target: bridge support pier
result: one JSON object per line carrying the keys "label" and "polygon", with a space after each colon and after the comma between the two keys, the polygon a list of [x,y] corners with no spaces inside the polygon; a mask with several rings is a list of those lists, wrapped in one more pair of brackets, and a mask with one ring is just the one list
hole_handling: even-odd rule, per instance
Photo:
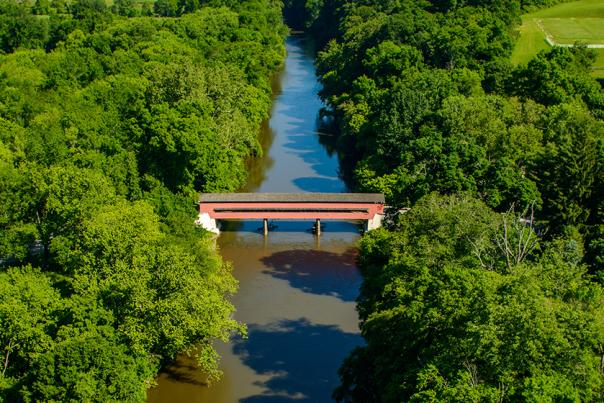
{"label": "bridge support pier", "polygon": [[266,219],[263,219],[263,233],[265,236],[268,235],[268,219],[264,218]]}
{"label": "bridge support pier", "polygon": [[320,219],[316,219],[315,226],[315,232],[317,236],[320,236],[321,234],[321,228]]}

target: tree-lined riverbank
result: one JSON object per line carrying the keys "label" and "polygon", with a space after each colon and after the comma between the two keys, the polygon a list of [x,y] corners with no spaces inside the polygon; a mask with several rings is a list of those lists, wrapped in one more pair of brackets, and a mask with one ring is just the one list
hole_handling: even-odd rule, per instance
{"label": "tree-lined riverbank", "polygon": [[245,326],[232,318],[233,306],[227,298],[238,289],[229,264],[220,258],[207,234],[194,227],[196,191],[235,190],[247,180],[246,159],[262,152],[256,134],[270,107],[270,76],[283,63],[285,30],[279,4],[261,0],[242,3],[225,1],[180,10],[177,18],[125,17],[122,1],[113,13],[103,1],[79,0],[66,4],[57,1],[49,4],[6,1],[0,5],[0,45],[5,54],[0,57],[0,259],[0,347],[3,359],[0,374],[0,400],[142,401],[158,370],[181,352],[195,350],[199,368],[215,380],[220,374],[214,341],[245,333]]}
{"label": "tree-lined riverbank", "polygon": [[376,230],[363,238],[358,261],[364,278],[358,302],[362,333],[368,345],[354,351],[341,368],[342,384],[334,396],[340,401],[414,401],[595,400],[604,393],[601,359],[604,330],[603,312],[604,160],[604,93],[600,84],[589,75],[595,54],[587,48],[555,48],[537,55],[525,65],[513,67],[510,60],[521,10],[553,3],[545,1],[416,1],[306,2],[291,0],[292,6],[306,10],[291,16],[326,45],[319,52],[317,63],[327,115],[332,117],[340,152],[352,160],[355,191],[383,192],[392,206],[411,207],[411,212],[393,218],[389,230]]}

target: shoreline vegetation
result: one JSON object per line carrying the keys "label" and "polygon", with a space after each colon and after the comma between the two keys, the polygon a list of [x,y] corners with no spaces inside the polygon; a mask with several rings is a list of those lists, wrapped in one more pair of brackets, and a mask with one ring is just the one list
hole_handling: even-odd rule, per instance
{"label": "shoreline vegetation", "polygon": [[102,0],[46,1],[25,2],[8,0],[0,3],[0,249],[0,401],[143,401],[160,367],[182,353],[192,352],[211,381],[220,377],[213,340],[226,340],[234,333],[245,334],[245,326],[232,319],[233,307],[227,297],[238,289],[229,265],[222,260],[207,233],[193,226],[197,192],[234,191],[246,181],[246,159],[261,152],[257,133],[271,106],[270,76],[284,61],[286,28],[282,22],[280,3],[268,0],[198,2],[163,0],[148,2],[114,0],[109,8]]}
{"label": "shoreline vegetation", "polygon": [[337,150],[350,169],[356,192],[383,192],[393,208],[411,207],[410,212],[392,218],[390,227],[369,232],[361,241],[358,261],[364,280],[357,300],[365,346],[353,350],[340,369],[341,384],[332,397],[343,402],[458,401],[597,401],[604,393],[604,374],[601,367],[604,339],[604,94],[601,84],[590,75],[598,54],[593,49],[556,47],[531,50],[520,64],[511,62],[517,39],[514,35],[524,12],[545,13],[557,2],[544,0],[452,1],[316,1],[288,0],[285,14],[294,28],[307,30],[319,43],[317,67],[332,133],[337,133]]}

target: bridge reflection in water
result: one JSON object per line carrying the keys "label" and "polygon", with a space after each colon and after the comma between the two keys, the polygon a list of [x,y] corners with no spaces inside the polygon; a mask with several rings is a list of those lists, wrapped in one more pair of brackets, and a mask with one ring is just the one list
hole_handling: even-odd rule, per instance
{"label": "bridge reflection in water", "polygon": [[268,219],[305,220],[316,220],[315,230],[318,235],[321,231],[320,220],[363,220],[366,224],[365,229],[370,230],[380,227],[384,213],[384,195],[372,193],[206,193],[199,196],[199,216],[197,223],[212,232],[219,232],[216,220],[220,219],[239,220],[263,220],[264,235],[268,233]]}

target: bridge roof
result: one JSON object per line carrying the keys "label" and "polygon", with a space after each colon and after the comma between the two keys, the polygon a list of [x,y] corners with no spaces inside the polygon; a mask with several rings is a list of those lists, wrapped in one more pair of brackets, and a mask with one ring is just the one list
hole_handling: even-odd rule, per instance
{"label": "bridge roof", "polygon": [[266,202],[283,203],[360,203],[383,204],[386,202],[383,194],[373,193],[311,193],[306,193],[201,193],[199,199],[199,203],[243,203],[247,202],[256,203]]}

